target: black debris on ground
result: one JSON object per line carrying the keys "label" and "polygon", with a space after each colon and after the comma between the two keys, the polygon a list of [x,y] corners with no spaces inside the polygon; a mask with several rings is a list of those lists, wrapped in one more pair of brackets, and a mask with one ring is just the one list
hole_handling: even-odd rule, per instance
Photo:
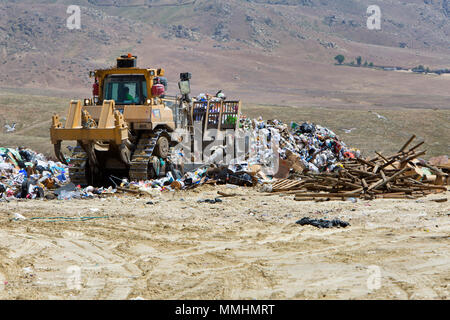
{"label": "black debris on ground", "polygon": [[351,223],[343,221],[339,219],[328,220],[320,219],[311,219],[308,217],[304,217],[296,222],[296,224],[298,224],[302,226],[306,225],[310,225],[314,226],[318,228],[323,228],[342,227],[344,228],[351,225],[349,224]]}

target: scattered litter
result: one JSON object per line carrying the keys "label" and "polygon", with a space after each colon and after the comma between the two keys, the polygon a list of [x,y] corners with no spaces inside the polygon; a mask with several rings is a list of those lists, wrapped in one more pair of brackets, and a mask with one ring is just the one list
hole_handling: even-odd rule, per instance
{"label": "scattered litter", "polygon": [[385,120],[386,122],[387,118],[386,117],[379,114],[375,112],[371,111],[368,111],[375,114],[376,115],[378,119]]}
{"label": "scattered litter", "polygon": [[44,155],[22,147],[16,148],[6,148],[0,147],[0,196],[6,200],[10,200],[15,198],[30,199],[44,199],[46,190],[54,190],[58,188],[63,184],[67,182],[68,176],[68,172],[67,168],[64,164],[46,159]]}
{"label": "scattered litter", "polygon": [[216,199],[201,199],[196,202],[201,203],[209,203],[211,204],[220,203],[224,201],[219,198],[214,198]]}
{"label": "scattered litter", "polygon": [[32,267],[24,267],[22,270],[26,273],[32,273],[33,271]]}
{"label": "scattered litter", "polygon": [[356,130],[356,128],[353,128],[349,129],[343,129],[344,132],[348,134],[352,132],[354,130]]}
{"label": "scattered litter", "polygon": [[18,213],[13,213],[14,218],[12,220],[16,221],[21,220],[25,220],[28,218],[26,218],[22,215]]}
{"label": "scattered litter", "polygon": [[318,219],[310,219],[309,217],[305,217],[300,220],[299,220],[295,223],[298,224],[302,226],[306,225],[310,225],[314,226],[318,228],[323,228],[342,227],[344,228],[351,225],[348,222],[342,221],[339,219],[328,220]]}
{"label": "scattered litter", "polygon": [[429,200],[435,202],[440,203],[446,202],[449,200],[446,198],[439,198],[435,199],[431,199]]}
{"label": "scattered litter", "polygon": [[78,191],[68,191],[62,190],[58,196],[58,200],[66,200],[77,199],[81,198],[81,193]]}
{"label": "scattered litter", "polygon": [[218,194],[223,197],[230,197],[243,196],[242,194],[230,193],[226,193],[221,191],[217,191],[217,195]]}
{"label": "scattered litter", "polygon": [[69,183],[61,187],[54,191],[54,195],[55,194],[59,196],[62,192],[70,192],[78,190],[74,183]]}
{"label": "scattered litter", "polygon": [[5,124],[4,127],[6,131],[6,133],[10,133],[15,131],[16,130],[15,126],[16,128],[16,123],[11,124],[13,125]]}

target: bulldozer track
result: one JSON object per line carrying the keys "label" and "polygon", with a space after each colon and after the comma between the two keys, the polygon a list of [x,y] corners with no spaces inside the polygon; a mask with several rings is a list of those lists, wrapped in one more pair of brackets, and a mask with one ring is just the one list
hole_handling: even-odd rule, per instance
{"label": "bulldozer track", "polygon": [[71,182],[76,185],[80,185],[84,186],[88,184],[86,173],[86,168],[88,161],[88,156],[81,146],[77,145],[72,152],[72,157],[70,158],[70,162],[71,166],[69,168],[69,174]]}
{"label": "bulldozer track", "polygon": [[156,145],[159,138],[164,131],[165,130],[159,130],[152,133],[146,133],[141,136],[138,141],[137,147],[132,157],[129,175],[131,181],[148,180],[149,168]]}

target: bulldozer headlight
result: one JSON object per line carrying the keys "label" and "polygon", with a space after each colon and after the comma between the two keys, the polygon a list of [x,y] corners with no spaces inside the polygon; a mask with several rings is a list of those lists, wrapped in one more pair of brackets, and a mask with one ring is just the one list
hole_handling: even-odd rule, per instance
{"label": "bulldozer headlight", "polygon": [[150,105],[151,103],[151,99],[147,99],[147,104]]}
{"label": "bulldozer headlight", "polygon": [[84,105],[86,106],[90,105],[90,100],[89,99],[85,99],[84,101]]}

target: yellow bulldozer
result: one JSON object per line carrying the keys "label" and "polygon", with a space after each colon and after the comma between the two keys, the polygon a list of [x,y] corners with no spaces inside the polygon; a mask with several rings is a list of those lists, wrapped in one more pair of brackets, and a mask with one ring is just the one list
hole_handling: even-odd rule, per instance
{"label": "yellow bulldozer", "polygon": [[[200,121],[205,130],[212,128],[220,130],[237,129],[241,106],[240,101],[193,101],[189,98],[191,73],[182,73],[178,84],[181,92],[181,96],[170,97],[166,96],[167,82],[164,69],[137,68],[137,56],[129,54],[117,57],[117,65],[107,69],[101,69],[90,72],[90,77],[95,79],[92,98],[71,101],[64,126],[57,114],[53,115],[50,131],[51,141],[54,146],[56,158],[69,166],[69,175],[73,183],[83,185],[103,185],[111,175],[126,177],[133,181],[145,180],[157,177],[154,164],[161,159],[167,159],[171,148],[178,143],[171,140],[171,133],[179,127],[193,133],[193,124]],[[62,141],[77,141],[68,162],[61,149]]]}

